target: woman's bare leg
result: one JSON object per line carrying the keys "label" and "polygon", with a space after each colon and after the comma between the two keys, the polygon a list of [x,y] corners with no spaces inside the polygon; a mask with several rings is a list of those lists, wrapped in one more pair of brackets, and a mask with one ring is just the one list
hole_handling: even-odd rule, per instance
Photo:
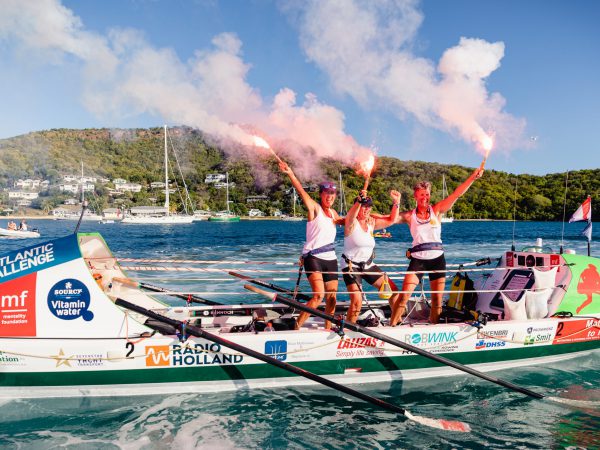
{"label": "woman's bare leg", "polygon": [[[336,298],[338,286],[338,281],[336,278],[335,280],[327,281],[325,284],[325,297],[326,303],[325,310],[326,314],[335,315],[336,302]],[[325,321],[325,329],[331,329],[331,321]]]}
{"label": "woman's bare leg", "polygon": [[[322,301],[325,295],[325,285],[323,281],[322,273],[318,272],[312,272],[308,277],[309,282],[311,287],[312,294],[312,298],[307,302],[307,306],[313,308],[317,308]],[[301,312],[298,317],[296,324],[296,329],[300,329],[303,323],[307,320],[310,315],[308,312]]]}
{"label": "woman's bare leg", "polygon": [[441,314],[442,310],[442,302],[443,292],[435,292],[436,291],[444,291],[445,287],[445,277],[434,280],[430,280],[431,291],[435,291],[431,294],[431,306],[430,317],[429,319],[430,323],[435,324],[439,322],[439,318]]}
{"label": "woman's bare leg", "polygon": [[399,295],[397,299],[392,307],[392,314],[390,320],[390,325],[393,326],[397,325],[401,320],[406,308],[407,303],[416,287],[417,287],[419,283],[419,279],[417,275],[412,273],[407,273],[405,276],[402,288],[403,293]]}
{"label": "woman's bare leg", "polygon": [[357,318],[360,314],[362,303],[362,297],[361,292],[355,282],[346,286],[350,296],[350,305],[348,311],[346,315],[346,321],[352,323],[356,323]]}

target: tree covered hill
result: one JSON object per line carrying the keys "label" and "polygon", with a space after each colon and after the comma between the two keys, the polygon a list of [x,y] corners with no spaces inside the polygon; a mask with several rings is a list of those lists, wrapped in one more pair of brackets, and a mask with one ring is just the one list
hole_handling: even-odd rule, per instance
{"label": "tree covered hill", "polygon": [[[0,141],[0,188],[11,188],[16,180],[28,178],[48,179],[51,183],[51,190],[41,193],[34,206],[48,210],[60,204],[67,196],[55,189],[63,174],[79,174],[82,161],[86,174],[112,179],[121,178],[149,187],[150,183],[163,180],[163,128],[145,129],[85,129],[81,130],[57,129],[36,132]],[[291,211],[290,182],[280,174],[273,158],[265,154],[263,162],[252,156],[229,157],[220,149],[208,144],[199,131],[184,127],[178,127],[168,130],[195,208],[217,210],[225,208],[225,192],[203,181],[207,174],[229,172],[230,181],[236,185],[229,193],[236,213],[244,214],[251,208],[258,208],[266,212],[279,209],[285,212]],[[563,212],[565,173],[550,174],[543,176],[515,175],[488,169],[454,207],[454,216],[458,219],[512,219],[515,197],[517,220],[561,220]],[[465,179],[473,169],[457,165],[447,165],[380,157],[369,188],[377,211],[387,212],[391,203],[388,194],[390,188],[402,192],[402,208],[413,208],[412,187],[419,180],[429,180],[433,183],[432,196],[434,201],[440,200],[443,174],[450,191]],[[570,172],[567,199],[567,214],[572,213],[588,194],[597,199],[600,193],[600,169]],[[97,183],[94,198],[99,207],[147,205],[162,202],[164,194],[144,188],[142,192],[115,198],[108,195],[109,183],[107,187]],[[321,162],[321,170],[334,181],[342,174],[349,204],[365,181],[351,169],[332,159]],[[255,169],[258,163],[273,175],[258,182]],[[252,195],[266,195],[268,199],[249,204],[245,199]],[[181,187],[181,178],[171,175],[171,180],[177,179]],[[6,204],[6,194],[1,201]]]}

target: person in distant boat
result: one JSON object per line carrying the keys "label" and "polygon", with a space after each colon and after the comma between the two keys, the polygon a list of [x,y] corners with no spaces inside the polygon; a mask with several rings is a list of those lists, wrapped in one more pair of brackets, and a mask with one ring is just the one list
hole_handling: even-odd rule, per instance
{"label": "person in distant boat", "polygon": [[[337,259],[334,249],[334,243],[336,236],[336,225],[345,222],[332,207],[336,199],[337,191],[336,185],[330,181],[319,184],[320,202],[314,201],[304,189],[290,167],[283,161],[278,164],[281,171],[287,175],[303,202],[308,211],[307,217],[306,240],[302,253],[300,263],[304,268],[311,287],[312,297],[306,305],[312,308],[317,308],[325,297],[326,304],[325,312],[334,315],[336,302],[336,294],[338,286],[338,266]],[[296,325],[296,329],[300,328],[311,314],[302,311],[299,316]],[[326,322],[326,329],[330,329],[330,322]]]}
{"label": "person in distant boat", "polygon": [[7,225],[7,229],[12,231],[16,231],[17,229],[16,223],[13,221],[9,221]]}
{"label": "person in distant boat", "polygon": [[446,264],[443,247],[441,240],[441,226],[440,215],[445,213],[451,209],[456,201],[467,191],[474,181],[482,176],[484,169],[479,167],[460,185],[447,197],[434,205],[430,205],[431,183],[423,181],[414,186],[414,197],[417,205],[414,210],[399,213],[397,223],[408,223],[413,240],[412,246],[407,252],[407,256],[410,260],[408,271],[405,277],[402,288],[403,294],[393,309],[389,325],[395,326],[401,319],[405,311],[406,305],[412,293],[423,277],[423,272],[428,272],[431,290],[431,308],[429,320],[432,323],[438,323],[442,308],[442,292],[445,287],[445,274]]}
{"label": "person in distant boat", "polygon": [[28,227],[25,219],[24,219],[20,222],[18,230],[19,229],[21,231],[28,231]]}
{"label": "person in distant boat", "polygon": [[388,281],[390,289],[395,292],[389,299],[390,304],[392,307],[399,297],[397,286],[387,276],[374,262],[375,252],[375,240],[373,235],[374,231],[393,225],[397,220],[399,213],[399,205],[401,194],[393,189],[390,193],[392,200],[391,212],[386,216],[371,216],[372,204],[372,198],[367,196],[367,191],[362,190],[345,218],[344,241],[344,251],[342,255],[342,268],[343,278],[350,296],[350,305],[346,317],[346,321],[355,323],[361,311],[362,299],[362,279],[378,289],[382,288],[384,282]]}

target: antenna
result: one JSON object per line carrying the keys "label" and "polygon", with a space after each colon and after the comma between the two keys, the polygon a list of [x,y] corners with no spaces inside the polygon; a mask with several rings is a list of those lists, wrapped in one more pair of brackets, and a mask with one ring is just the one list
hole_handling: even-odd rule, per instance
{"label": "antenna", "polygon": [[518,175],[515,179],[514,203],[513,214],[513,221],[512,240],[511,251],[515,251],[516,247],[515,246],[515,237],[516,217],[516,205],[517,193],[518,179]]}
{"label": "antenna", "polygon": [[565,223],[566,209],[567,187],[568,189],[568,176],[569,172],[567,170],[566,174],[565,183],[565,192],[563,206],[562,228],[561,237],[561,243],[559,253],[563,255],[564,234]]}
{"label": "antenna", "polygon": [[82,207],[80,216],[75,229],[73,234],[77,234],[81,224],[86,209],[88,205],[88,202],[84,200],[82,203]]}

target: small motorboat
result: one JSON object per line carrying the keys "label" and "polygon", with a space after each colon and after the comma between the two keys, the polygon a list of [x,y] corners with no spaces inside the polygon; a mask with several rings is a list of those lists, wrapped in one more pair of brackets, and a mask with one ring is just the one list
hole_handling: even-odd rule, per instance
{"label": "small motorboat", "polygon": [[392,236],[390,232],[382,231],[381,232],[377,232],[373,233],[373,237],[378,238],[391,238]]}
{"label": "small motorboat", "polygon": [[28,230],[11,230],[4,228],[0,228],[0,237],[3,238],[16,239],[39,238],[40,234],[38,230],[34,229],[30,231]]}

